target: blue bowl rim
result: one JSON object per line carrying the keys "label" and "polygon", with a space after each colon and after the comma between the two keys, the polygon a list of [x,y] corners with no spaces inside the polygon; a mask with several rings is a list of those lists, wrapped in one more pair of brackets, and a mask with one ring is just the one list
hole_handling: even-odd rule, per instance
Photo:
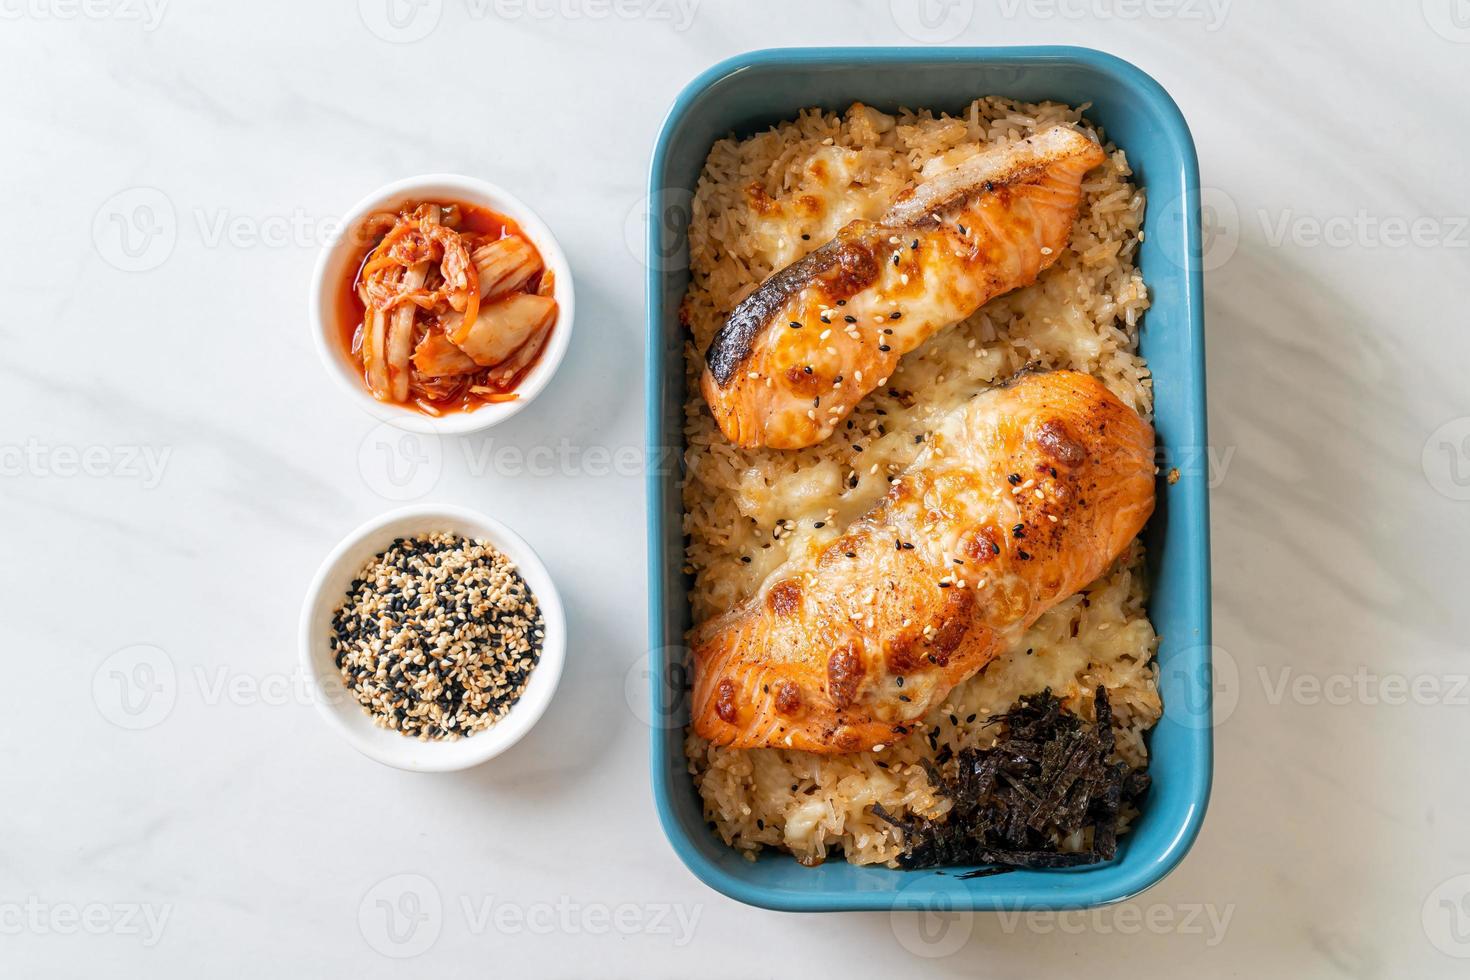
{"label": "blue bowl rim", "polygon": [[[1188,246],[1180,261],[1186,284],[1184,305],[1192,342],[1192,372],[1199,380],[1190,413],[1190,435],[1198,446],[1206,445],[1206,421],[1198,162],[1191,131],[1180,109],[1160,83],[1132,63],[1102,51],[1077,45],[950,47],[792,47],[759,49],[724,59],[698,75],[678,93],[659,130],[649,168],[649,200],[656,200],[671,138],[696,100],[714,84],[742,71],[770,65],[847,65],[858,59],[881,66],[909,62],[1072,63],[1120,78],[1174,131],[1185,176],[1182,204]],[[702,855],[672,811],[667,757],[669,737],[683,737],[683,730],[652,725],[649,759],[653,793],[664,835],[685,866],[703,883],[730,898],[751,906],[787,912],[931,910],[936,907],[933,888],[905,887],[890,891],[839,893],[778,891],[731,874]],[[972,888],[945,890],[941,906],[975,911],[1090,908],[1126,901],[1158,883],[1178,866],[1198,836],[1208,804],[1213,777],[1212,729],[1198,731],[1190,747],[1189,797],[1194,802],[1166,848],[1114,878],[1110,886],[1003,896],[987,895]],[[665,325],[653,316],[664,270],[649,261],[646,280],[645,421],[647,450],[655,453],[662,426],[658,400],[666,375],[658,341]],[[649,648],[660,649],[667,645],[660,621],[665,598],[661,574],[663,474],[652,468],[646,476],[649,571]],[[1201,585],[1207,597],[1210,590],[1208,493],[1201,491],[1188,533],[1202,547]],[[1212,640],[1208,600],[1195,640],[1206,647]],[[650,662],[650,689],[656,705],[660,686],[660,668]],[[650,221],[646,254],[657,255],[658,223]],[[1213,687],[1205,687],[1206,697],[1212,700]]]}

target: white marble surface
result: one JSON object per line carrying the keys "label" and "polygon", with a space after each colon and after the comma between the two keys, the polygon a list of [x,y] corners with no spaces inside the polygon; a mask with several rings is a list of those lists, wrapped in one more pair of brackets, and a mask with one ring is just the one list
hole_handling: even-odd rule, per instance
{"label": "white marble surface", "polygon": [[[1464,96],[1470,79],[1470,9],[1463,0],[1351,5],[1105,0],[957,0],[926,24],[886,3],[627,3],[611,16],[593,0],[420,0],[417,43],[389,43],[384,0],[326,4],[7,0],[0,2],[0,284],[0,502],[0,974],[7,976],[387,976],[783,975],[808,962],[836,975],[1123,976],[1464,976],[1470,952],[1467,605],[1470,451]],[[744,908],[704,888],[679,864],[657,825],[646,778],[647,731],[623,690],[645,649],[643,487],[637,468],[584,453],[641,447],[642,265],[626,241],[656,130],[676,89],[720,57],[776,44],[1081,43],[1116,52],[1159,78],[1192,123],[1216,220],[1208,298],[1217,642],[1224,665],[1214,798],[1198,845],[1172,877],[1123,908],[1088,915],[949,918],[923,941],[912,918],[877,914],[800,917]],[[486,437],[444,444],[401,488],[389,482],[372,424],[329,385],[306,334],[305,293],[317,245],[332,217],[383,181],[436,168],[482,176],[515,189],[556,228],[577,272],[581,316],[564,370],[537,406]],[[457,776],[407,776],[356,756],[293,688],[298,607],[308,578],[334,541],[396,496],[459,501],[502,517],[539,548],[568,599],[572,644],[559,698],[530,738],[496,763]],[[421,930],[390,935],[381,901],[403,909],[420,892]],[[503,447],[556,447],[565,461],[494,455]]]}

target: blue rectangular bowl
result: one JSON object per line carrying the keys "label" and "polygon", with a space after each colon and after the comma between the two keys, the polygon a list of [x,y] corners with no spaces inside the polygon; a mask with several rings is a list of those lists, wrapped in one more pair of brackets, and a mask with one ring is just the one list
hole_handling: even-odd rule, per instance
{"label": "blue rectangular bowl", "polygon": [[[787,855],[768,852],[752,863],[722,843],[707,825],[681,748],[688,715],[684,638],[690,622],[678,472],[660,468],[648,477],[652,781],[658,813],[675,851],[696,876],[715,889],[746,904],[787,911],[1085,908],[1123,900],[1156,883],[1179,862],[1192,844],[1204,815],[1211,782],[1210,592],[1202,287],[1197,162],[1189,130],[1177,106],[1157,82],[1132,65],[1098,51],[1066,47],[780,49],[754,52],[722,62],[698,77],[677,97],[657,140],[650,172],[647,302],[647,438],[650,454],[673,447],[683,452],[682,409],[686,396],[678,306],[689,280],[686,234],[692,190],[712,143],[730,134],[748,135],[814,105],[840,111],[856,100],[891,112],[901,106],[955,112],[985,94],[1092,105],[1086,112],[1125,152],[1150,201],[1139,263],[1153,299],[1141,332],[1141,351],[1152,367],[1161,465],[1157,510],[1146,532],[1152,588],[1148,611],[1161,639],[1159,658],[1164,717],[1150,736],[1152,787],[1140,819],[1110,863],[1081,869],[1021,872],[961,881],[954,870],[919,872],[852,866],[838,858],[817,868],[804,868]],[[1162,477],[1177,468],[1177,483]]]}

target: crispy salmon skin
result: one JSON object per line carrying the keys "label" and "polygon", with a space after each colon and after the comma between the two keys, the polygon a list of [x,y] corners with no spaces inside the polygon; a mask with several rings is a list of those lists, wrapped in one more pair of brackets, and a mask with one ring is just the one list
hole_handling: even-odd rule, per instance
{"label": "crispy salmon skin", "polygon": [[801,448],[824,441],[865,395],[885,382],[901,357],[938,331],[963,320],[991,298],[1033,282],[1065,249],[1080,205],[1082,176],[1105,160],[1103,149],[1086,134],[1059,125],[1023,140],[984,150],[906,190],[878,221],[852,221],[834,239],[768,278],[733,310],[708,347],[701,388],[725,437],[741,447]]}
{"label": "crispy salmon skin", "polygon": [[903,735],[953,688],[984,667],[1048,609],[1096,579],[1127,547],[1149,518],[1154,504],[1153,428],[1092,376],[1072,371],[1028,374],[976,396],[944,418],[922,451],[878,505],[827,547],[794,557],[778,568],[746,603],[696,629],[693,639],[694,691],[692,710],[695,732],[713,743],[741,748],[786,747],[825,753],[875,750]]}

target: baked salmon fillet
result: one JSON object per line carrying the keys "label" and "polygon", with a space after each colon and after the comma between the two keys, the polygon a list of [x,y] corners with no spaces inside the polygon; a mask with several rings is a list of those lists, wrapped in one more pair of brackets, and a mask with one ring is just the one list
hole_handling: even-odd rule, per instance
{"label": "baked salmon fillet", "polygon": [[1035,281],[1065,250],[1079,209],[1082,176],[1105,160],[1104,152],[1088,135],[1059,125],[1024,140],[983,151],[905,191],[879,221],[852,221],[831,241],[769,277],[732,312],[707,349],[701,388],[720,428],[739,447],[802,448],[825,440],[867,393],[884,384],[901,357],[935,333],[962,320],[992,298]]}
{"label": "baked salmon fillet", "polygon": [[827,547],[788,559],[745,604],[699,627],[693,635],[694,732],[714,743],[740,748],[787,747],[816,752],[875,751],[904,734],[955,687],[1004,651],[1044,612],[1099,577],[1142,529],[1154,506],[1154,437],[1152,427],[1090,375],[1069,371],[1025,374],[976,396],[942,420],[913,464],[893,483],[884,499]]}

